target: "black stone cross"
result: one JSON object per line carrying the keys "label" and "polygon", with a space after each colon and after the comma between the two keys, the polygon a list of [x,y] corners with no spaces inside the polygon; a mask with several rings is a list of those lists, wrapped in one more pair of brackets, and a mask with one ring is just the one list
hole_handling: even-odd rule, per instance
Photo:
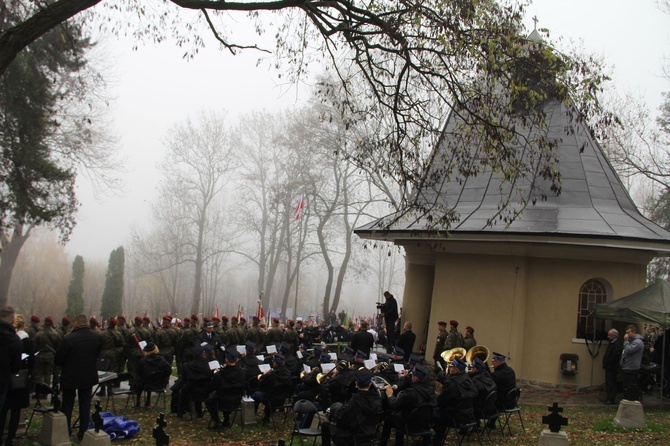
{"label": "black stone cross", "polygon": [[95,407],[95,412],[92,414],[91,419],[94,425],[95,432],[98,433],[102,429],[103,425],[103,419],[101,415],[100,414],[102,410],[100,400],[99,398],[96,402]]}
{"label": "black stone cross", "polygon": [[169,446],[169,435],[165,431],[165,427],[167,426],[167,422],[165,419],[164,413],[160,413],[159,417],[156,420],[156,425],[153,429],[152,436],[155,440],[156,446]]}
{"label": "black stone cross", "polygon": [[559,432],[562,426],[568,426],[568,419],[560,415],[560,412],[563,412],[563,408],[558,407],[558,403],[554,402],[552,406],[547,408],[551,413],[548,415],[542,417],[542,423],[548,425],[551,432]]}

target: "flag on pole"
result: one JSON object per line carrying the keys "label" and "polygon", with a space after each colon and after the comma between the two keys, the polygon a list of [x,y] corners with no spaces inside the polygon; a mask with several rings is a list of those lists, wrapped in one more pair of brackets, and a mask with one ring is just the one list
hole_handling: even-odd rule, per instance
{"label": "flag on pole", "polygon": [[215,306],[215,309],[213,314],[213,318],[215,318],[219,319],[219,313],[218,306]]}
{"label": "flag on pole", "polygon": [[264,316],[264,311],[263,309],[261,300],[260,299],[256,302],[258,303],[258,307],[256,315],[260,320],[263,320]]}
{"label": "flag on pole", "polygon": [[295,220],[297,221],[301,217],[304,206],[304,195],[301,194],[301,195],[295,210]]}

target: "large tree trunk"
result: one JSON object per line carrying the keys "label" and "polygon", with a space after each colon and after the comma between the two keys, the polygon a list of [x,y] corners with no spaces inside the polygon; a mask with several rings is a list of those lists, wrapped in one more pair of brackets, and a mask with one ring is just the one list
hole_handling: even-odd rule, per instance
{"label": "large tree trunk", "polygon": [[20,223],[16,223],[13,227],[11,237],[9,237],[3,232],[1,242],[2,251],[0,254],[0,309],[8,305],[8,294],[12,276],[13,270],[16,264],[20,251],[31,232],[33,226],[29,225],[24,235],[24,224]]}
{"label": "large tree trunk", "polygon": [[192,314],[198,314],[200,306],[200,302],[202,291],[203,259],[203,253],[205,225],[205,211],[203,210],[198,226],[198,238],[196,251],[195,268],[194,287],[191,311]]}

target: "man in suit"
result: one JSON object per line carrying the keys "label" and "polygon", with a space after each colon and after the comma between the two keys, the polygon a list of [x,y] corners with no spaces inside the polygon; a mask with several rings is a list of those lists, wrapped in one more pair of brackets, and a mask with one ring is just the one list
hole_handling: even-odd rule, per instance
{"label": "man in suit", "polygon": [[412,331],[412,322],[405,322],[403,328],[403,332],[398,339],[397,346],[401,348],[404,352],[404,360],[406,363],[409,359],[409,355],[412,353],[416,338],[416,335]]}
{"label": "man in suit", "polygon": [[384,294],[385,299],[384,308],[384,322],[385,322],[388,339],[388,347],[387,351],[390,353],[392,348],[395,344],[396,338],[395,326],[398,319],[398,307],[397,302],[393,295],[389,291],[385,291]]}
{"label": "man in suit", "polygon": [[79,400],[79,411],[80,417],[77,438],[81,440],[88,427],[90,416],[92,389],[98,382],[97,361],[102,345],[101,334],[89,328],[87,316],[82,314],[74,318],[72,332],[65,336],[58,346],[55,357],[55,364],[61,367],[62,412],[66,415],[68,426],[71,426],[71,420],[75,397],[76,393]]}
{"label": "man in suit", "polygon": [[613,328],[608,331],[608,345],[603,358],[603,369],[605,369],[605,374],[606,384],[605,382],[606,398],[603,404],[615,404],[617,389],[617,378],[622,349],[618,339],[619,332]]}

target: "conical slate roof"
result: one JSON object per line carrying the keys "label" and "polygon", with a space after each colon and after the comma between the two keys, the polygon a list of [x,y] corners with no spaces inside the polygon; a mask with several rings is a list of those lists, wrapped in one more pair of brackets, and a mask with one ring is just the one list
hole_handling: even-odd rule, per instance
{"label": "conical slate roof", "polygon": [[[517,181],[513,188],[498,174],[488,171],[464,178],[445,179],[440,183],[419,191],[419,197],[429,202],[436,202],[444,209],[454,209],[459,217],[448,230],[453,234],[466,233],[494,234],[499,233],[534,236],[560,236],[627,239],[668,245],[660,250],[670,249],[670,233],[641,215],[602,150],[584,124],[569,120],[568,106],[557,100],[549,100],[544,106],[547,122],[547,137],[558,142],[556,150],[558,162],[556,166],[561,176],[561,194],[551,193],[549,182],[539,177]],[[356,229],[357,234],[365,238],[393,239],[401,233],[414,235],[436,233],[437,228],[429,227],[423,219],[401,217],[389,227],[385,227],[388,217]],[[457,138],[458,120],[452,113],[446,124],[443,139],[436,149],[436,160],[450,160],[446,138]],[[525,209],[520,205],[510,204],[523,212],[508,224],[500,219],[500,203],[513,202],[524,196],[532,197]]]}

